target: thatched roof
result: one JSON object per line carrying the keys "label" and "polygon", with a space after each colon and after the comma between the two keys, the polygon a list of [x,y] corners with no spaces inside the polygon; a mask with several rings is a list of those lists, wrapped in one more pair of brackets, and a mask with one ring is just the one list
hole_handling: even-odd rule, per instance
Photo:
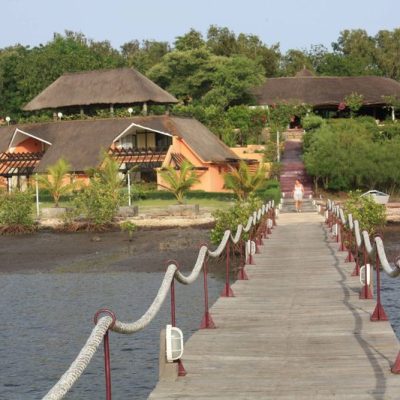
{"label": "thatched roof", "polygon": [[313,73],[309,70],[307,68],[303,67],[303,69],[299,71],[295,74],[295,77],[310,77],[314,76],[314,73]]}
{"label": "thatched roof", "polygon": [[388,78],[372,76],[348,77],[330,77],[304,76],[305,72],[301,76],[277,78],[270,78],[262,86],[255,88],[253,92],[259,105],[271,105],[282,102],[295,103],[304,103],[309,104],[315,107],[320,106],[335,106],[344,101],[344,98],[354,92],[364,96],[364,105],[382,105],[387,104],[382,96],[395,96],[400,97],[400,83],[394,80]]}
{"label": "thatched roof", "polygon": [[121,68],[119,69],[90,71],[88,72],[68,73],[61,76],[26,105],[23,109],[27,111],[31,111],[43,109],[52,109],[76,106],[123,104],[151,103],[162,104],[177,103],[178,100],[139,72],[130,68]]}
{"label": "thatched roof", "polygon": [[88,168],[97,166],[101,160],[101,151],[108,149],[119,135],[130,127],[129,131],[137,129],[134,124],[145,128],[179,137],[205,162],[212,163],[219,163],[239,159],[235,154],[201,123],[193,119],[164,116],[158,116],[139,117],[118,119],[107,119],[72,121],[63,121],[7,126],[0,128],[0,152],[8,151],[10,142],[17,129],[39,139],[51,143],[38,166],[35,172],[44,172],[48,166],[53,164],[62,157],[72,165],[72,170],[76,172],[84,171]]}

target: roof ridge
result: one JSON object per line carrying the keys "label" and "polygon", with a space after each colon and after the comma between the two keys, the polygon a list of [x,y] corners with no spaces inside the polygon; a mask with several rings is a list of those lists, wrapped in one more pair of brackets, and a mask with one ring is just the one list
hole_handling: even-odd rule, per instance
{"label": "roof ridge", "polygon": [[84,70],[72,72],[65,72],[61,75],[59,77],[71,75],[88,74],[93,73],[106,72],[118,70],[128,70],[141,73],[135,69],[131,67],[118,67],[116,68],[108,68],[92,70]]}

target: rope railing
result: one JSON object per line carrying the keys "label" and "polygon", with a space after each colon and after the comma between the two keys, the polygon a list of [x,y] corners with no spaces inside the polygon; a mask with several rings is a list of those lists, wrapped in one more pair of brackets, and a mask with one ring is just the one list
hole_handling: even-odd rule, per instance
{"label": "rope railing", "polygon": [[[400,258],[397,258],[392,264],[388,261],[385,250],[383,241],[381,235],[374,235],[372,242],[369,233],[365,230],[360,231],[360,225],[358,220],[353,220],[352,214],[348,214],[347,218],[344,210],[329,199],[326,204],[325,221],[336,237],[336,241],[340,243],[340,250],[348,252],[347,262],[354,260],[356,264],[351,276],[359,276],[361,272],[361,268],[364,268],[364,283],[359,295],[360,299],[373,299],[373,294],[371,288],[371,282],[368,282],[368,273],[367,269],[370,268],[369,262],[375,262],[376,276],[376,294],[377,300],[375,308],[370,317],[370,321],[387,321],[388,319],[381,301],[381,292],[380,271],[381,267],[389,277],[394,278],[400,276]],[[400,374],[400,351],[395,362],[391,369],[393,373]]]}
{"label": "rope railing", "polygon": [[[253,212],[249,217],[246,225],[239,224],[234,235],[230,230],[226,230],[219,244],[215,250],[211,250],[204,244],[200,247],[197,259],[189,275],[184,275],[179,269],[178,263],[173,260],[169,261],[162,281],[157,294],[146,312],[137,320],[133,322],[126,322],[118,320],[112,311],[105,309],[99,310],[95,315],[95,325],[85,344],[75,359],[67,370],[43,398],[43,400],[60,400],[65,396],[86,369],[103,340],[104,347],[106,386],[106,399],[111,400],[111,380],[108,331],[112,331],[121,334],[132,334],[141,330],[148,326],[160,310],[169,293],[171,297],[171,318],[172,326],[175,326],[175,295],[174,284],[175,280],[183,285],[189,285],[196,281],[203,269],[204,279],[205,310],[201,328],[216,328],[208,309],[207,264],[208,258],[217,258],[226,252],[226,283],[222,295],[226,297],[233,297],[233,292],[229,285],[230,249],[230,243],[237,245],[241,240],[240,251],[241,267],[237,279],[248,279],[244,269],[246,262],[249,264],[253,263],[251,250],[247,261],[243,259],[243,247],[246,247],[243,238],[243,233],[249,233],[249,241],[255,242],[255,247],[262,242],[262,238],[266,238],[275,224],[275,210],[273,201],[269,201],[258,210]],[[186,373],[180,360],[178,360],[179,368],[179,375],[185,375]]]}

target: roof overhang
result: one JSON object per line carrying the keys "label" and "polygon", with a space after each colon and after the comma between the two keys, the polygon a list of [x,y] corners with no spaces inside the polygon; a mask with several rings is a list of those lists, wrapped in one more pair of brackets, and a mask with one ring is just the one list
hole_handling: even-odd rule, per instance
{"label": "roof overhang", "polygon": [[134,123],[132,123],[118,135],[114,138],[113,143],[117,142],[118,140],[126,134],[134,127],[142,129],[146,131],[148,131],[158,133],[167,136],[172,137],[173,135],[167,132],[162,131],[146,126]]}
{"label": "roof overhang", "polygon": [[[37,136],[28,132],[22,130],[18,128],[16,128],[13,135],[11,139],[8,147],[9,149],[13,148],[13,144],[15,148],[15,143],[17,139],[20,135],[26,136],[32,138],[33,138],[43,143],[47,144],[51,146],[53,144],[52,143]],[[19,142],[16,143],[17,145]]]}

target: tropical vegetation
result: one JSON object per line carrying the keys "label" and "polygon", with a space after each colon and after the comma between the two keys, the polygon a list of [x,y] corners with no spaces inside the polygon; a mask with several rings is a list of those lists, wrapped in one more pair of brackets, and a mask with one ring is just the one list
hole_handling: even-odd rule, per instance
{"label": "tropical vegetation", "polygon": [[199,181],[199,179],[194,169],[192,164],[188,161],[184,160],[181,165],[179,169],[175,169],[173,166],[169,166],[159,172],[166,185],[160,185],[161,187],[170,192],[174,195],[179,204],[183,204],[185,195],[190,189],[193,185]]}
{"label": "tropical vegetation", "polygon": [[307,171],[314,179],[315,188],[322,187],[326,189],[348,191],[354,188],[367,189],[374,188],[392,193],[400,190],[400,160],[398,156],[400,149],[400,129],[396,123],[388,123],[383,126],[378,126],[373,118],[369,117],[359,117],[361,118],[329,120],[314,129],[309,129],[304,138],[304,160]]}
{"label": "tropical vegetation", "polygon": [[55,207],[59,207],[60,198],[70,193],[77,185],[73,182],[67,182],[68,176],[71,170],[70,164],[61,157],[56,163],[48,167],[45,174],[37,176],[37,180],[40,188],[45,190],[49,192],[53,199]]}

